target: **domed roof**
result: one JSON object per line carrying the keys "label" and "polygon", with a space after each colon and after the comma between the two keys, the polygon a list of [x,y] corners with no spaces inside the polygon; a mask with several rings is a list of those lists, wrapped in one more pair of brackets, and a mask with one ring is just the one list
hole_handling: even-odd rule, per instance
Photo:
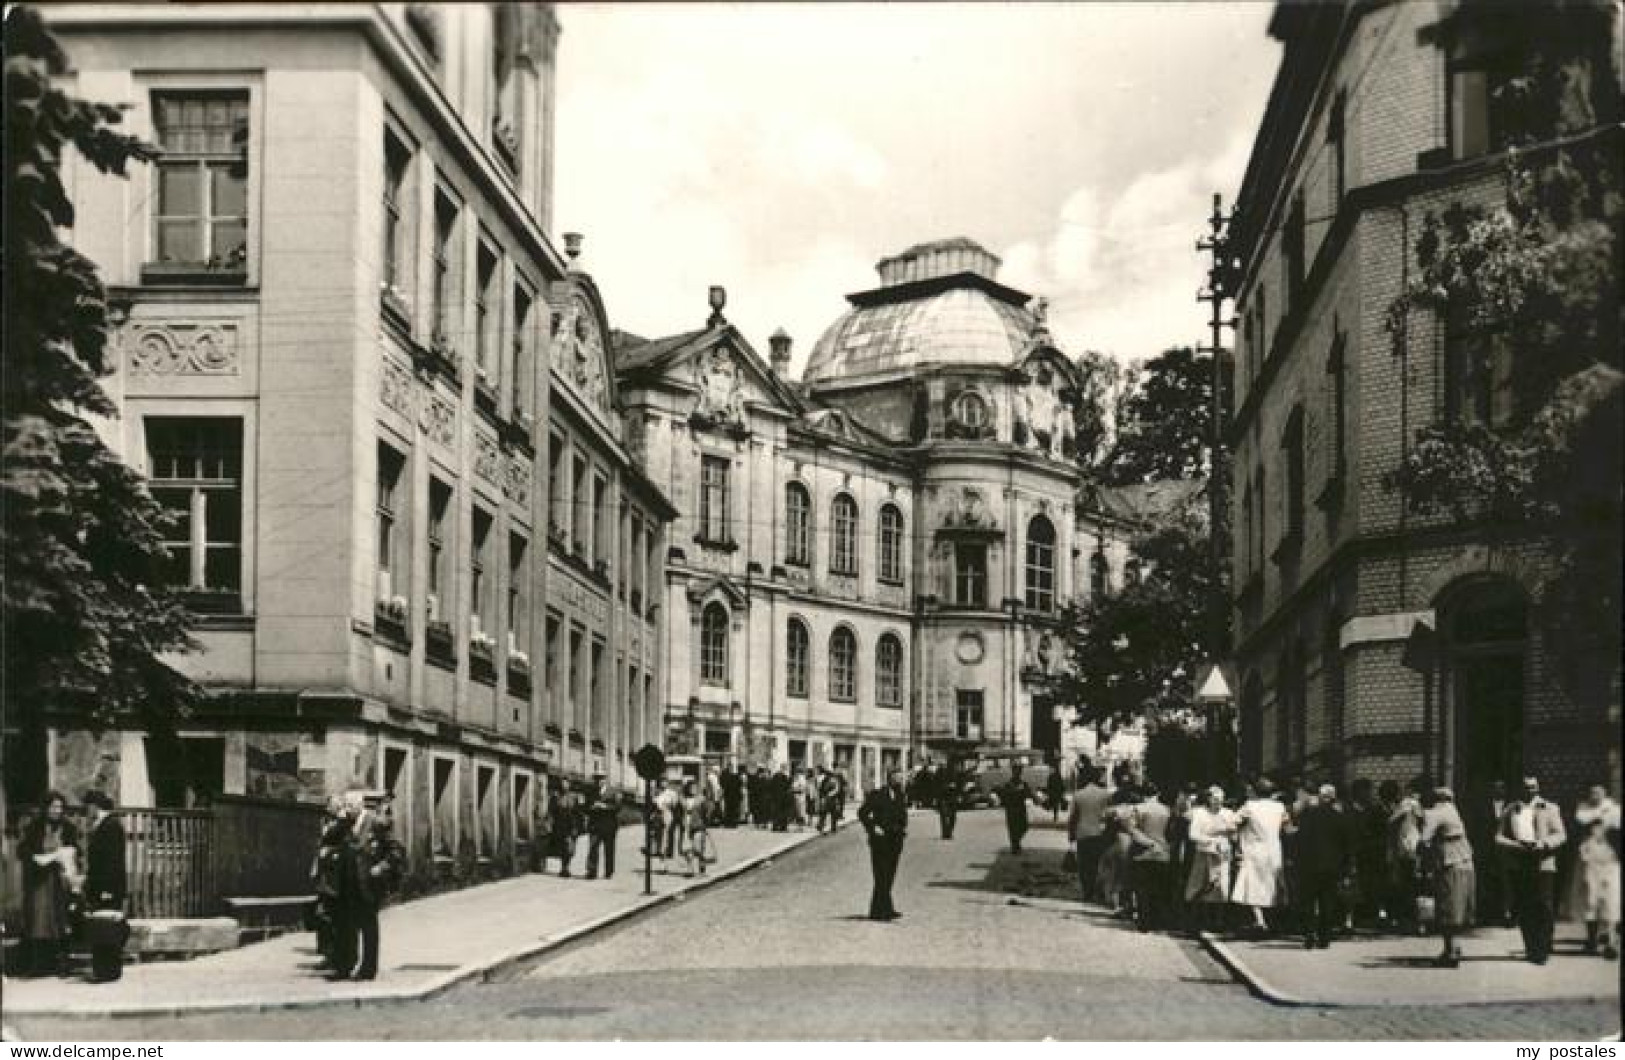
{"label": "domed roof", "polygon": [[846,379],[930,365],[1006,366],[1025,355],[1041,322],[1026,306],[1031,297],[995,281],[999,259],[968,239],[959,237],[920,245],[878,263],[882,287],[847,296],[853,306],[825,331],[811,352],[803,378],[806,384]]}

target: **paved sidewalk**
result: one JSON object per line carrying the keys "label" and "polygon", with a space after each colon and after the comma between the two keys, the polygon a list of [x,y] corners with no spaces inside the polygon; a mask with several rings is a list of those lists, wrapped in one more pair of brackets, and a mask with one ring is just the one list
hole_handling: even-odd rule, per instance
{"label": "paved sidewalk", "polygon": [[301,932],[195,960],[127,965],[121,981],[92,985],[83,979],[4,979],[3,1017],[171,1015],[213,1011],[251,1011],[418,1000],[496,970],[761,863],[819,837],[816,831],[781,833],[751,828],[713,830],[720,860],[701,877],[684,878],[678,858],[669,874],[654,873],[652,897],[643,896],[642,825],[623,827],[618,843],[619,869],[612,880],[583,880],[586,842],[579,843],[571,880],[551,875],[525,875],[388,907],[381,915],[380,977],[372,983],[328,982],[319,968],[312,934]]}
{"label": "paved sidewalk", "polygon": [[1305,950],[1298,939],[1241,940],[1202,935],[1208,950],[1261,997],[1282,1004],[1326,1006],[1400,1006],[1593,1000],[1619,1001],[1620,963],[1581,954],[1582,926],[1560,923],[1555,953],[1544,967],[1524,961],[1522,941],[1517,929],[1488,928],[1460,940],[1463,959],[1456,969],[1433,968],[1431,962],[1441,948],[1437,937],[1367,936],[1338,940],[1327,950]]}

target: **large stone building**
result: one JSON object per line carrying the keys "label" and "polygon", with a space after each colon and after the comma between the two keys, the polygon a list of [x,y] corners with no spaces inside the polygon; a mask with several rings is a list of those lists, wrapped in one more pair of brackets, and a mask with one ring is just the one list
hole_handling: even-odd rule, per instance
{"label": "large stone building", "polygon": [[98,263],[120,317],[110,440],[176,514],[173,579],[199,613],[200,652],[176,660],[209,694],[177,734],[84,731],[70,718],[48,718],[42,745],[17,732],[8,751],[44,757],[45,782],[73,793],[98,785],[126,806],[186,806],[228,794],[304,800],[355,787],[389,789],[420,882],[509,872],[528,858],[549,774],[580,779],[597,770],[630,787],[629,751],[659,733],[646,708],[660,675],[663,539],[672,509],[628,451],[602,299],[550,238],[556,17],[547,4],[134,5],[55,5],[47,13],[74,66],[71,92],[127,108],[126,127],[163,148],[163,158],[117,181],[69,160],[77,245]]}
{"label": "large stone building", "polygon": [[1285,51],[1238,201],[1233,244],[1241,260],[1233,444],[1232,513],[1237,669],[1241,673],[1243,760],[1250,768],[1382,779],[1430,773],[1469,795],[1530,770],[1566,799],[1585,781],[1618,775],[1619,659],[1556,640],[1542,595],[1553,573],[1551,544],[1515,527],[1417,516],[1384,483],[1421,427],[1447,417],[1498,426],[1508,406],[1502,348],[1485,371],[1474,370],[1473,334],[1417,312],[1397,345],[1386,312],[1410,274],[1423,217],[1453,202],[1494,205],[1503,199],[1508,142],[1519,129],[1517,75],[1534,71],[1561,72],[1570,96],[1566,126],[1541,128],[1527,154],[1539,160],[1557,144],[1617,155],[1619,5],[1567,5],[1559,10],[1483,3],[1280,3],[1269,26]]}
{"label": "large stone building", "polygon": [[617,363],[639,461],[682,512],[669,535],[664,704],[671,747],[755,764],[836,765],[863,786],[937,742],[957,739],[1010,748],[1060,749],[1050,680],[1066,660],[1055,626],[1061,603],[1110,581],[1109,567],[1124,564],[1121,521],[1079,522],[1080,473],[1073,453],[1078,375],[1047,333],[1041,303],[996,281],[998,259],[967,239],[950,239],[913,248],[879,263],[880,286],[848,297],[852,307],[819,338],[800,381],[790,379],[791,338],[776,333],[766,362],[725,318],[724,292],[714,288],[706,326],[656,341],[621,335]]}

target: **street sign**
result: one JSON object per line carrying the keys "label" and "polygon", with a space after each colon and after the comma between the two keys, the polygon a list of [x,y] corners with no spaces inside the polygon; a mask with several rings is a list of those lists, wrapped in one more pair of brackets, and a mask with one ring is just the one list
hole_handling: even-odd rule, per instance
{"label": "street sign", "polygon": [[1230,700],[1233,694],[1221,666],[1217,664],[1209,664],[1198,680],[1195,697],[1198,702],[1221,702]]}
{"label": "street sign", "polygon": [[646,744],[633,754],[633,762],[639,776],[646,781],[659,780],[664,774],[666,762],[665,754],[657,747],[652,744]]}

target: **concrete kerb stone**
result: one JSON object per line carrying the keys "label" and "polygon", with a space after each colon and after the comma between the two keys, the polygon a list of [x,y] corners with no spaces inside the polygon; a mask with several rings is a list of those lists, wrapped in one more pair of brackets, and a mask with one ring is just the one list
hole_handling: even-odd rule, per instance
{"label": "concrete kerb stone", "polygon": [[[92,1011],[29,1011],[10,1015],[59,1019],[92,1019],[177,1018],[190,1015],[209,1015],[392,1005],[429,1000],[461,984],[477,979],[487,981],[495,974],[649,910],[770,863],[776,858],[821,837],[822,833],[800,834],[766,851],[715,874],[689,880],[672,891],[640,899],[634,903],[531,944],[509,950],[491,959],[465,965],[415,988],[395,990],[381,988],[363,993],[329,997],[288,999],[281,1001],[231,1001],[160,1005],[131,1005],[111,1006]],[[854,818],[841,822],[840,829],[855,823]]]}

